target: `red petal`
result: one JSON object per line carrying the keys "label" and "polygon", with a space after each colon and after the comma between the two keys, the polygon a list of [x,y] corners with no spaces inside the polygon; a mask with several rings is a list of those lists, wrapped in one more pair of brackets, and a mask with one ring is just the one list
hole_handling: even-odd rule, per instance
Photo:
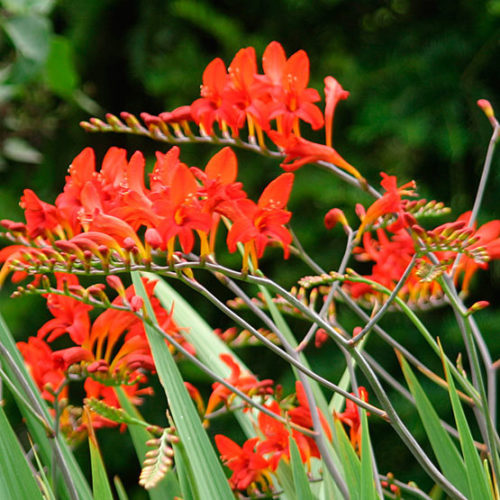
{"label": "red petal", "polygon": [[294,174],[290,173],[280,174],[280,176],[274,180],[265,188],[260,197],[258,203],[259,208],[284,208],[288,201],[294,181]]}

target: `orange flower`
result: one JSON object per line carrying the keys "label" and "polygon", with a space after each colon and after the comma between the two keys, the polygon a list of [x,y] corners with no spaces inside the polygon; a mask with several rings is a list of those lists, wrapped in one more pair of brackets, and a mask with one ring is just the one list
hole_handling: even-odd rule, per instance
{"label": "orange flower", "polygon": [[282,148],[286,156],[285,160],[280,166],[287,171],[293,171],[308,163],[315,163],[321,161],[331,163],[345,170],[358,179],[363,181],[363,178],[356,168],[351,165],[346,161],[331,147],[306,140],[293,134],[286,135],[273,131],[267,132],[271,139],[278,147]]}
{"label": "orange flower", "polygon": [[246,441],[242,448],[233,441],[225,436],[220,434],[215,436],[216,445],[226,466],[234,472],[229,480],[232,489],[237,490],[246,490],[255,483],[259,483],[263,490],[266,490],[271,482],[269,471],[269,463],[262,455],[259,451],[254,451],[259,438],[253,438]]}
{"label": "orange flower", "polygon": [[332,148],[332,137],[333,121],[335,109],[339,101],[347,99],[349,95],[349,92],[344,90],[337,80],[331,76],[328,76],[324,79],[325,87],[326,104],[325,109],[325,125],[326,145]]}
{"label": "orange flower", "polygon": [[[225,380],[238,389],[246,394],[251,395],[259,394],[264,395],[272,392],[271,386],[274,381],[267,379],[260,381],[252,374],[248,374],[242,375],[240,367],[229,354],[221,354],[220,359],[231,369],[231,373]],[[206,414],[213,412],[216,407],[221,403],[227,404],[234,395],[230,389],[216,381],[212,386],[213,391],[209,398],[206,409]]]}
{"label": "orange flower", "polygon": [[273,239],[282,242],[285,258],[288,256],[288,246],[292,240],[290,233],[284,226],[291,219],[291,212],[284,209],[287,203],[292,188],[294,177],[290,172],[281,175],[270,183],[263,191],[257,204],[247,199],[242,199],[235,202],[222,204],[221,212],[232,220],[233,224],[227,236],[228,251],[235,252],[238,241],[244,244],[245,252],[243,259],[243,267],[245,272],[248,267],[248,257],[250,257],[255,268],[258,268],[258,259],[263,255],[265,248]]}
{"label": "orange flower", "polygon": [[[361,421],[358,407],[351,399],[346,399],[346,404],[345,411],[341,413],[335,413],[334,416],[350,428],[350,438],[354,449],[359,451],[361,447]],[[360,386],[358,390],[359,396],[363,401],[368,402],[368,395],[367,391],[364,387]]]}
{"label": "orange flower", "polygon": [[[359,241],[366,227],[374,223],[380,217],[386,214],[395,213],[400,216],[404,213],[401,195],[414,196],[415,182],[411,181],[397,188],[397,180],[395,176],[390,176],[383,172],[381,174],[383,179],[380,184],[386,191],[381,198],[377,199],[368,209],[357,232],[356,241]],[[404,219],[399,217],[400,224],[404,224]],[[393,226],[393,231],[397,228]],[[399,225],[399,228],[404,226]]]}

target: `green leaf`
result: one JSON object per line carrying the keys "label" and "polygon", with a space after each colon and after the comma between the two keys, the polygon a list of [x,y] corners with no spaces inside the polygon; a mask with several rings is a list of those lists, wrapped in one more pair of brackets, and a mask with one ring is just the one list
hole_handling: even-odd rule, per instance
{"label": "green leaf", "polygon": [[494,499],[493,495],[488,486],[488,481],[483,468],[480,458],[474,445],[474,441],[456,390],[455,385],[445,358],[441,344],[439,344],[446,377],[449,386],[448,390],[456,423],[465,464],[465,471],[469,486],[470,500],[479,500]]}
{"label": "green leaf", "polygon": [[335,422],[335,428],[339,449],[340,458],[344,467],[344,475],[351,498],[360,498],[360,483],[359,478],[361,474],[361,465],[360,460],[353,447],[349,439],[341,422],[337,420]]}
{"label": "green leaf", "polygon": [[286,500],[296,500],[298,499],[293,479],[293,475],[290,464],[286,463],[284,460],[280,460],[278,464],[278,468],[275,472],[275,475],[280,486],[283,490],[286,496]]}
{"label": "green leaf", "polygon": [[0,3],[9,13],[19,14],[22,13],[30,13],[48,14],[52,9],[55,3],[55,0],[2,0]]}
{"label": "green leaf", "polygon": [[3,148],[3,153],[6,158],[18,162],[34,164],[40,164],[43,159],[43,155],[26,141],[23,139],[16,137],[9,137],[4,141]]}
{"label": "green leaf", "polygon": [[377,500],[378,496],[375,487],[373,473],[372,448],[369,433],[368,423],[365,410],[361,408],[357,408],[361,416],[361,428],[362,432],[361,447],[361,451],[360,498],[364,500]]}
{"label": "green leaf", "polygon": [[437,460],[445,477],[451,481],[466,497],[469,497],[469,488],[467,483],[465,466],[461,457],[454,443],[449,435],[442,426],[438,415],[425,393],[404,357],[398,354],[400,364],[409,388],[415,400],[416,407]]}
{"label": "green leaf", "polygon": [[53,34],[50,41],[50,48],[45,65],[44,74],[47,85],[53,92],[63,97],[70,97],[79,84],[79,76],[76,69],[74,58],[73,48],[70,42],[67,38]]}
{"label": "green leaf", "polygon": [[101,454],[94,431],[90,425],[88,438],[90,453],[91,464],[92,484],[94,500],[113,500],[111,489]]}
{"label": "green leaf", "polygon": [[24,499],[43,499],[42,495],[30,468],[28,462],[2,407],[0,405],[0,498],[7,500]]}
{"label": "green leaf", "polygon": [[[188,329],[188,333],[184,334],[185,338],[195,347],[197,357],[219,376],[228,377],[230,370],[227,365],[221,361],[220,354],[228,353],[243,370],[250,371],[229,347],[215,334],[213,330],[191,305],[167,283],[156,275],[149,273],[140,273],[145,277],[157,281],[155,288],[155,294],[167,311],[173,309],[173,319],[178,326]],[[255,437],[255,432],[249,414],[237,410],[234,415],[248,438]]]}
{"label": "green leaf", "polygon": [[[19,381],[19,376],[24,380],[40,411],[45,420],[53,422],[45,401],[40,397],[40,392],[27,370],[23,359],[8,328],[0,313],[0,342],[9,354],[15,365],[16,371],[6,362],[3,363],[4,369],[10,379]],[[54,440],[49,439],[42,425],[23,404],[18,402],[18,406],[35,443],[43,463],[50,467],[53,460]],[[89,486],[74,456],[62,436],[58,435],[56,442],[61,454],[61,459],[65,463],[72,481],[79,496],[79,500],[90,500],[92,496]],[[71,498],[68,491],[69,487],[62,479],[63,474],[60,474],[57,489],[58,494],[67,499]],[[25,397],[29,399],[23,387],[19,383],[19,388]]]}
{"label": "green leaf", "polygon": [[296,494],[298,499],[303,500],[313,500],[314,498],[310,486],[307,475],[304,469],[304,465],[301,458],[299,450],[292,436],[290,436],[289,441],[291,465]]}
{"label": "green leaf", "polygon": [[[144,325],[160,381],[164,389],[175,426],[186,453],[198,491],[202,492],[207,498],[232,499],[233,495],[220,463],[201,423],[199,416],[189,395],[177,366],[162,336],[145,321]],[[142,297],[151,320],[155,321],[155,315],[146,293],[139,273],[132,272],[132,279],[137,294]]]}
{"label": "green leaf", "polygon": [[174,448],[175,464],[181,492],[181,496],[183,500],[194,500],[196,496],[192,493],[195,488],[195,484],[191,468],[187,460],[185,450],[181,443],[177,443],[172,447]]}
{"label": "green leaf", "polygon": [[115,476],[113,479],[114,485],[117,492],[118,498],[120,500],[129,500],[125,489],[119,477]]}
{"label": "green leaf", "polygon": [[49,52],[49,40],[51,29],[49,20],[45,17],[33,15],[21,15],[8,18],[3,20],[3,27],[19,53],[27,59],[41,63],[45,61]]}
{"label": "green leaf", "polygon": [[[170,470],[162,481],[153,488],[148,491],[151,500],[173,500],[175,496],[180,496],[180,488],[174,472]],[[143,426],[135,425],[129,425],[128,428],[136,453],[139,462],[142,463],[149,448],[145,443],[153,437]],[[127,414],[132,416],[137,420],[143,420],[137,409],[131,402],[122,387],[115,387],[115,391],[121,406]]]}

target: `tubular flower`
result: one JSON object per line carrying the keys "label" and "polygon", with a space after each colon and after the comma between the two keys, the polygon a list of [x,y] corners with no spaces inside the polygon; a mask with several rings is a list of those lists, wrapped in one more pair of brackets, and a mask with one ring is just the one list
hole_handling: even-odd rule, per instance
{"label": "tubular flower", "polygon": [[247,490],[254,487],[258,484],[264,492],[266,491],[271,483],[269,463],[255,447],[259,438],[253,438],[246,441],[242,448],[233,441],[225,436],[220,434],[215,436],[215,441],[221,457],[225,464],[233,473],[229,481],[230,485],[233,490]]}
{"label": "tubular flower", "polygon": [[[29,371],[35,382],[41,391],[42,397],[49,402],[54,402],[54,393],[58,392],[66,381],[66,375],[57,362],[53,359],[51,347],[43,340],[37,337],[30,337],[27,342],[18,342],[17,346],[22,354]],[[59,394],[59,399],[67,397],[68,389],[69,388],[65,387]]]}
{"label": "tubular flower", "polygon": [[[289,461],[290,457],[289,442],[290,433],[283,423],[260,411],[258,418],[258,426],[260,431],[263,435],[264,439],[258,446],[258,451],[263,454],[269,456],[269,466],[272,471],[276,470],[281,459]],[[281,410],[279,404],[275,401],[273,401],[266,407],[281,417]],[[302,441],[305,437],[301,434],[297,432],[297,436],[294,436],[300,450],[304,448]]]}
{"label": "tubular flower", "polygon": [[[310,408],[306,395],[301,382],[297,380],[296,385],[296,395],[299,405],[296,407],[288,411],[288,415],[291,421],[296,424],[307,429],[311,429],[313,425]],[[295,438],[299,435],[301,436],[300,441],[304,446],[298,446],[304,461],[309,462],[310,457],[320,457],[320,453],[317,447],[316,443],[312,437],[301,434],[294,430],[293,434]],[[332,438],[331,431],[325,417],[318,408],[319,418],[324,431],[330,441]]]}
{"label": "tubular flower", "polygon": [[[414,181],[409,182],[398,188],[396,176],[390,176],[382,172],[381,175],[382,177],[381,186],[387,191],[369,207],[363,218],[355,240],[359,241],[366,227],[376,222],[379,217],[390,213],[394,213],[398,215],[399,228],[404,226],[404,217],[400,217],[404,213],[401,195],[414,196],[414,190],[416,186]],[[393,231],[397,226],[393,226]]]}
{"label": "tubular flower", "polygon": [[[229,354],[221,354],[220,359],[230,368],[231,372],[226,381],[241,391],[248,395],[264,395],[272,393],[272,388],[273,380],[267,379],[260,381],[252,374],[242,374],[240,367]],[[213,391],[209,398],[205,412],[206,414],[210,414],[220,403],[229,404],[234,395],[230,389],[216,381],[212,386]]]}
{"label": "tubular flower", "polygon": [[284,209],[288,201],[292,187],[294,178],[293,174],[287,173],[281,175],[270,183],[264,190],[257,204],[247,199],[241,199],[231,204],[225,203],[221,209],[222,213],[234,221],[227,237],[228,251],[235,252],[237,242],[243,243],[245,251],[243,259],[243,268],[246,272],[249,256],[252,260],[253,267],[258,268],[258,259],[262,256],[267,245],[274,240],[282,242],[285,258],[288,258],[288,246],[292,240],[290,233],[284,226],[291,219],[291,212]]}
{"label": "tubular flower", "polygon": [[347,99],[349,95],[349,92],[344,90],[338,81],[331,76],[328,76],[324,79],[325,87],[326,104],[325,109],[325,125],[326,145],[332,148],[332,137],[333,121],[335,109],[339,101]]}
{"label": "tubular flower", "polygon": [[[350,437],[353,448],[360,453],[361,447],[361,421],[358,407],[354,402],[349,399],[346,399],[346,406],[344,412],[340,413],[335,413],[334,417],[338,419],[350,428]],[[368,395],[367,391],[364,387],[360,386],[358,390],[359,396],[363,401],[368,402]]]}
{"label": "tubular flower", "polygon": [[285,135],[274,131],[270,131],[269,136],[277,146],[283,149],[286,156],[284,162],[280,164],[284,170],[291,171],[296,170],[305,164],[323,161],[334,164],[343,169],[358,179],[363,181],[363,178],[356,168],[351,165],[346,161],[331,147],[306,140],[293,134]]}
{"label": "tubular flower", "polygon": [[[248,140],[254,144],[257,138],[260,147],[265,148],[264,132],[277,145],[286,151],[287,159],[282,166],[292,170],[306,163],[321,161],[332,162],[363,181],[363,177],[332,148],[331,135],[335,108],[340,100],[346,99],[349,94],[332,76],[325,77],[325,91],[326,103],[324,115],[316,104],[321,98],[318,90],[308,87],[310,71],[309,58],[305,51],[299,50],[288,58],[281,44],[273,40],[266,48],[262,58],[263,73],[259,73],[254,47],[241,48],[235,55],[228,69],[219,57],[208,64],[202,75],[201,97],[188,106],[183,106],[181,111],[164,112],[156,116],[141,114],[142,119],[151,133],[158,129],[170,136],[169,125],[177,136],[182,133],[178,123],[182,123],[187,135],[192,134],[187,123],[191,118],[200,128],[201,135],[215,135],[214,123],[218,124],[223,136],[228,136],[230,128],[232,137],[238,137],[242,128],[248,125]],[[296,143],[301,138],[300,121],[308,123],[315,131],[325,126],[326,146],[308,141]],[[121,115],[125,122],[130,123],[130,114],[126,113]]]}

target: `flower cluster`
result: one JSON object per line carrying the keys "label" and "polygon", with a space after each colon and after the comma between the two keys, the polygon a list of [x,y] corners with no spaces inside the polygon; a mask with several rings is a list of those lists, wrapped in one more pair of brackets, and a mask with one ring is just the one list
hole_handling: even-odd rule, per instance
{"label": "flower cluster", "polygon": [[[303,463],[310,467],[311,458],[320,458],[320,453],[312,433],[313,425],[310,408],[304,389],[300,381],[296,382],[295,393],[283,398],[280,389],[273,390],[273,381],[268,379],[260,381],[251,373],[243,372],[239,364],[228,354],[223,354],[219,357],[230,369],[232,373],[224,380],[249,397],[259,396],[265,403],[265,408],[269,412],[257,411],[255,426],[258,437],[248,439],[241,447],[225,435],[219,434],[215,436],[216,445],[224,462],[233,472],[229,483],[234,490],[246,491],[250,494],[256,491],[268,491],[272,486],[271,474],[275,472],[281,460],[290,461],[289,439],[293,439],[297,445]],[[206,426],[222,404],[230,409],[235,396],[225,385],[217,382],[212,385],[212,392],[208,399],[206,407],[199,392],[192,384],[186,383],[187,387],[201,414],[205,416]],[[358,409],[355,403],[347,399],[345,412],[333,415],[351,429],[351,441],[354,448],[359,450],[361,428]],[[332,441],[332,434],[326,418],[318,408],[321,425],[328,439]],[[367,391],[360,387],[360,395],[364,402],[368,400]]]}
{"label": "flower cluster", "polygon": [[[176,136],[191,135],[190,123],[194,122],[200,129],[203,135],[215,135],[215,123],[224,136],[238,138],[242,129],[247,128],[250,142],[266,148],[265,135],[285,153],[286,157],[281,166],[286,170],[294,170],[307,163],[325,161],[341,167],[360,180],[364,180],[357,170],[340,156],[332,146],[332,134],[334,114],[338,102],[350,96],[333,76],[327,76],[324,80],[325,105],[323,111],[316,105],[322,98],[317,90],[309,87],[309,59],[305,51],[299,50],[288,58],[280,43],[273,41],[265,49],[262,60],[263,73],[259,73],[255,49],[251,47],[240,49],[227,68],[222,59],[217,58],[210,62],[203,73],[200,97],[191,104],[157,115],[142,112],[141,117],[151,133],[159,131],[167,137],[171,136],[170,126]],[[301,122],[306,122],[315,130],[325,128],[326,144],[321,144],[304,139],[301,135]],[[121,117],[134,129],[137,125],[130,113],[122,113]],[[110,116],[108,122],[118,131],[123,127],[118,119]],[[102,123],[98,119],[82,125],[91,130]]]}
{"label": "flower cluster", "polygon": [[[76,277],[69,274],[57,274],[57,287],[53,293],[45,294],[48,308],[53,317],[39,329],[37,335],[17,344],[36,383],[42,392],[42,397],[53,404],[62,405],[61,427],[69,439],[75,440],[83,434],[86,425],[81,418],[81,409],[77,406],[67,406],[71,398],[71,381],[82,381],[85,397],[99,400],[113,407],[121,407],[113,387],[122,387],[134,404],[140,404],[141,400],[139,396],[152,393],[152,389],[145,386],[147,382],[146,373],[155,373],[154,364],[142,322],[133,312],[136,307],[141,307],[142,299],[136,295],[133,287],[124,288],[119,279],[113,276],[109,280],[112,285],[119,283],[119,296],[110,303],[111,307],[91,321],[90,314],[93,307],[74,298],[69,293],[77,294],[83,290]],[[157,319],[162,329],[194,354],[194,348],[184,339],[172,318],[172,314],[163,309],[153,294],[155,283],[143,281]],[[117,425],[112,421],[92,412],[92,427],[97,428]],[[58,339],[67,335],[66,342],[72,345],[61,349],[54,349],[50,346]],[[93,293],[102,292],[102,288],[95,284]]]}
{"label": "flower cluster", "polygon": [[[456,221],[440,225],[431,230],[426,230],[416,223],[414,208],[423,203],[411,202],[401,196],[415,196],[415,182],[398,187],[396,177],[383,174],[381,184],[386,192],[366,210],[358,204],[357,211],[361,218],[361,223],[355,240],[363,244],[353,249],[358,261],[373,262],[371,273],[362,277],[380,284],[391,290],[395,288],[414,256],[418,256],[417,264],[409,274],[399,293],[408,303],[421,306],[442,298],[443,292],[437,278],[444,272],[453,272],[455,283],[459,285],[463,294],[468,294],[471,278],[478,269],[486,269],[490,260],[500,258],[500,220],[491,221],[478,228],[476,223],[470,224],[471,212],[467,212],[458,217]],[[381,297],[367,282],[349,282],[346,287],[353,298],[370,300],[375,297],[378,301]],[[439,263],[431,262],[427,252],[432,252]],[[331,227],[330,220],[324,219],[327,226]],[[371,235],[372,230],[376,236]]]}
{"label": "flower cluster", "polygon": [[6,262],[0,274],[0,284],[11,269],[34,268],[59,264],[69,272],[79,266],[86,271],[96,267],[107,271],[111,264],[150,263],[157,252],[167,252],[167,263],[172,263],[177,241],[183,254],[189,254],[195,246],[195,234],[199,239],[200,258],[205,258],[214,251],[217,230],[221,217],[228,221],[227,246],[230,252],[236,251],[238,242],[244,246],[243,270],[247,271],[249,258],[256,269],[266,247],[273,242],[281,243],[286,258],[292,238],[286,226],[292,214],[285,209],[293,184],[293,173],[284,173],[271,182],[263,191],[257,202],[249,200],[240,183],[236,182],[237,162],[234,152],[229,148],[221,149],[208,163],[204,170],[186,165],[179,160],[179,147],[173,147],[166,154],[158,152],[148,188],[144,180],[145,159],[138,151],[128,161],[125,149],[111,148],[105,156],[101,170],[96,172],[94,152],[89,147],[77,156],[70,167],[63,192],[57,197],[54,205],[41,201],[33,191],[26,189],[20,203],[25,212],[26,223],[1,221],[11,239],[18,243],[0,251],[0,262]]}
{"label": "flower cluster", "polygon": [[[291,436],[296,443],[303,463],[310,465],[311,458],[320,458],[320,454],[314,438],[308,433],[312,428],[312,421],[310,409],[302,384],[298,381],[296,385],[295,404],[290,402],[290,397],[280,403],[276,401],[269,402],[266,408],[276,415],[280,420],[260,411],[257,420],[257,430],[260,437],[248,439],[241,447],[224,435],[216,435],[215,439],[217,447],[225,464],[233,471],[230,481],[232,489],[253,491],[258,483],[264,492],[271,486],[271,473],[275,472],[281,460],[290,461],[289,441]],[[332,439],[331,431],[323,414],[319,411],[320,420],[328,439]],[[284,416],[291,425],[283,424]]]}

